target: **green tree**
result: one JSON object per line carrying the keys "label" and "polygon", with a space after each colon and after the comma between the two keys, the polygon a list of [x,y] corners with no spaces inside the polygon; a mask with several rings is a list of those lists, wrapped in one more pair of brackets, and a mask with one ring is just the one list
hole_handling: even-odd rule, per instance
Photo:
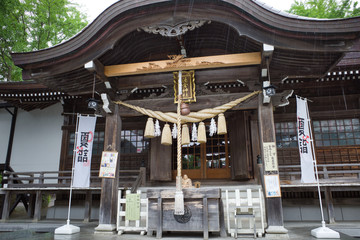
{"label": "green tree", "polygon": [[340,18],[345,18],[359,16],[360,14],[360,9],[357,1],[347,0],[306,0],[308,1],[295,0],[288,12],[296,15],[315,18],[325,18],[329,19]]}
{"label": "green tree", "polygon": [[13,64],[10,53],[13,52],[24,52],[38,50],[50,47],[60,43],[76,34],[87,25],[86,16],[77,9],[77,5],[72,3],[68,0],[0,0],[0,81],[18,81],[22,80],[21,75],[21,70]]}

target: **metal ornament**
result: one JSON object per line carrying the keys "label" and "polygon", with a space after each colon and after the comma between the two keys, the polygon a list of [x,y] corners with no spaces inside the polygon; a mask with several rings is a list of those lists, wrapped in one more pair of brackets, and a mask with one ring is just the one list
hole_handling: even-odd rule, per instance
{"label": "metal ornament", "polygon": [[190,114],[190,111],[189,104],[185,103],[186,102],[181,102],[181,115],[185,116]]}

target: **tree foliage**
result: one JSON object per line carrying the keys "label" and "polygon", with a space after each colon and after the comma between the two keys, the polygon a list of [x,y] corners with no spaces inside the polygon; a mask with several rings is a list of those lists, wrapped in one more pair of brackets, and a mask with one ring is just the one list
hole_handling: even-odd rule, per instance
{"label": "tree foliage", "polygon": [[53,46],[71,37],[77,33],[87,25],[86,16],[77,9],[77,5],[72,3],[68,0],[0,0],[0,81],[17,81],[21,80],[21,70],[13,64],[10,53],[13,52],[24,52],[38,50]]}
{"label": "tree foliage", "polygon": [[359,16],[360,14],[360,9],[357,1],[353,2],[352,0],[310,0],[304,1],[300,0],[296,0],[291,6],[290,10],[288,12],[296,15],[315,18],[325,18],[329,19],[340,18],[345,18]]}

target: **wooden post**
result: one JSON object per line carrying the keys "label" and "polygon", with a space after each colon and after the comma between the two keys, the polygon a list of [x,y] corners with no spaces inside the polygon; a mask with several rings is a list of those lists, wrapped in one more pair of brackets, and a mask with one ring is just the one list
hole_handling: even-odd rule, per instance
{"label": "wooden post", "polygon": [[159,193],[159,195],[157,203],[158,222],[156,236],[157,239],[161,239],[162,238],[163,224],[163,217],[162,202],[161,193]]}
{"label": "wooden post", "polygon": [[99,212],[99,225],[95,228],[96,232],[94,233],[111,232],[116,229],[116,220],[117,212],[119,172],[120,158],[120,154],[121,132],[122,124],[118,105],[115,105],[114,112],[112,115],[108,114],[106,116],[105,134],[104,145],[104,150],[110,151],[116,151],[119,153],[117,162],[115,178],[103,178],[101,186],[102,186]]}
{"label": "wooden post", "polygon": [[35,195],[32,191],[32,193],[30,193],[29,200],[28,210],[27,214],[29,218],[32,218],[34,215],[35,208],[36,194]]}
{"label": "wooden post", "polygon": [[84,222],[88,223],[89,221],[90,223],[91,217],[92,200],[92,191],[90,190],[88,191],[86,191],[85,207],[84,208],[85,212],[84,213]]}
{"label": "wooden post", "polygon": [[220,198],[218,201],[219,207],[220,217],[219,215],[220,227],[220,236],[223,237],[227,237],[226,229],[225,225],[224,210],[223,202]]}
{"label": "wooden post", "polygon": [[143,187],[146,186],[146,168],[144,167],[140,167],[140,173],[138,173],[142,175],[140,187],[141,186]]}
{"label": "wooden post", "polygon": [[[276,143],[276,139],[274,122],[273,111],[273,106],[271,102],[265,105],[263,103],[263,97],[261,93],[259,96],[258,107],[259,129],[261,153],[264,165],[266,160],[264,157],[264,142],[272,142]],[[283,234],[283,238],[288,238],[287,231],[284,227],[283,219],[283,215],[282,202],[281,197],[274,197],[268,198],[265,193],[265,201],[266,207],[268,228],[265,230],[269,234]],[[270,172],[273,174],[277,174],[280,172],[276,171],[277,172]],[[264,172],[264,174],[270,174],[268,172]],[[276,158],[276,165],[278,163]],[[266,171],[265,167],[263,171]]]}
{"label": "wooden post", "polygon": [[206,240],[209,238],[209,226],[208,205],[208,201],[207,196],[204,196],[203,199],[203,239],[207,239]]}
{"label": "wooden post", "polygon": [[331,188],[329,187],[325,187],[325,198],[327,206],[327,210],[328,212],[329,222],[327,223],[331,224],[335,223],[335,214],[334,209],[333,200],[331,192]]}
{"label": "wooden post", "polygon": [[2,212],[2,217],[1,221],[4,222],[9,219],[10,211],[10,207],[11,191],[7,190],[9,191],[6,191],[4,199],[3,211]]}
{"label": "wooden post", "polygon": [[36,193],[35,208],[33,221],[36,222],[40,221],[41,219],[42,200],[42,192],[41,190],[37,190]]}

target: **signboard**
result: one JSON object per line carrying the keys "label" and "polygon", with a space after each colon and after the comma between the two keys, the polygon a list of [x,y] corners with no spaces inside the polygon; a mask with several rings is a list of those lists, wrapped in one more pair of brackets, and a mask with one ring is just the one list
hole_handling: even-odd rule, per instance
{"label": "signboard", "polygon": [[112,151],[103,151],[102,154],[101,163],[99,173],[99,177],[106,178],[115,178],[116,172],[116,167],[118,156],[118,152]]}
{"label": "signboard", "polygon": [[78,115],[78,124],[76,136],[75,152],[74,167],[74,171],[73,182],[72,187],[77,187],[82,188],[90,186],[90,171],[91,165],[92,151],[94,136],[96,121],[96,117],[90,116],[84,116]]}
{"label": "signboard", "polygon": [[[182,71],[182,75],[181,73],[182,79],[181,83],[182,89],[182,101],[185,102],[196,102],[195,87],[195,81],[194,70],[190,70],[192,71]],[[179,75],[178,77],[178,72],[174,72],[173,74],[174,78],[174,103],[178,103],[178,81]]]}
{"label": "signboard", "polygon": [[127,194],[126,197],[126,205],[125,216],[125,220],[129,220],[133,221],[136,220],[140,220],[140,194]]}
{"label": "signboard", "polygon": [[264,142],[263,145],[264,161],[265,171],[278,171],[278,167],[277,156],[276,146],[275,142]]}
{"label": "signboard", "polygon": [[266,196],[267,198],[272,197],[281,197],[280,183],[279,176],[278,174],[274,175],[264,175],[264,177]]}

